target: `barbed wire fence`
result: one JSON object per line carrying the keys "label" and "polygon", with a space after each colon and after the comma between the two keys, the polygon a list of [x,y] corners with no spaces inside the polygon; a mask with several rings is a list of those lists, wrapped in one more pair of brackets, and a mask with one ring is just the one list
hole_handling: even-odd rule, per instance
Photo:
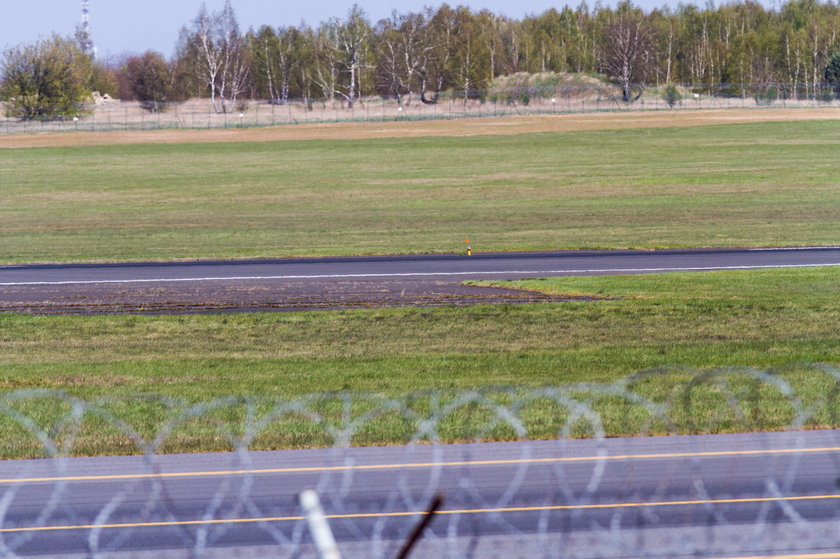
{"label": "barbed wire fence", "polygon": [[[345,557],[394,558],[422,510],[440,493],[446,504],[418,543],[417,557],[630,557],[725,556],[781,553],[804,549],[840,552],[840,499],[835,488],[811,484],[810,453],[816,443],[840,471],[840,400],[840,368],[812,363],[777,370],[664,368],[644,371],[609,384],[587,383],[547,387],[502,387],[478,390],[431,390],[396,397],[373,394],[329,393],[286,399],[229,397],[198,403],[162,396],[80,398],[54,390],[17,390],[0,396],[0,444],[5,458],[43,457],[47,460],[6,461],[0,467],[0,557],[35,555],[60,526],[77,525],[84,557],[102,557],[135,550],[146,525],[168,524],[170,542],[153,552],[158,557],[316,557],[306,520],[292,497],[307,487],[316,488]],[[683,435],[785,431],[785,453],[767,455],[750,486],[757,508],[732,509],[732,487],[709,481],[699,457],[710,456],[708,438]],[[205,495],[171,485],[185,473],[166,452],[186,450],[225,450],[226,469],[214,473]],[[97,476],[95,459],[71,457],[90,454],[134,454],[123,458],[124,471],[106,483],[107,498],[93,509],[76,500],[75,486]],[[616,481],[613,470],[626,454],[646,455],[662,437],[681,437],[681,454],[698,456],[689,464],[664,461],[652,471],[639,460],[623,466]],[[659,506],[679,487],[689,490],[698,507],[696,527],[676,532]],[[756,443],[731,435],[734,451],[721,453],[716,466],[738,478]],[[247,518],[255,545],[236,548],[223,542]],[[403,467],[384,467],[381,454],[397,443]],[[509,450],[504,473],[489,468],[503,464],[488,458],[501,447]],[[816,517],[803,507],[818,497],[825,504]],[[188,462],[190,472],[202,466],[201,454]],[[273,476],[280,489],[266,490],[267,474]],[[639,509],[636,513],[614,503],[616,498]],[[527,519],[515,512],[522,507],[533,509]],[[280,454],[255,451],[290,447]],[[475,511],[482,510],[488,520],[480,524]],[[115,532],[114,525],[131,528]]]}
{"label": "barbed wire fence", "polygon": [[0,133],[36,132],[243,128],[301,124],[430,120],[490,117],[649,110],[798,108],[834,107],[840,104],[833,88],[826,84],[816,93],[802,84],[769,83],[746,86],[742,84],[688,85],[669,90],[667,86],[635,88],[632,102],[623,100],[620,89],[612,85],[584,83],[549,86],[534,85],[511,88],[440,93],[433,102],[423,101],[420,96],[374,96],[356,100],[352,106],[337,99],[312,98],[283,100],[279,102],[246,99],[239,101],[231,112],[215,113],[207,99],[194,99],[186,103],[172,104],[165,111],[149,112],[136,102],[122,102],[100,97],[97,102],[89,105],[90,114],[80,119],[24,121],[0,113]]}

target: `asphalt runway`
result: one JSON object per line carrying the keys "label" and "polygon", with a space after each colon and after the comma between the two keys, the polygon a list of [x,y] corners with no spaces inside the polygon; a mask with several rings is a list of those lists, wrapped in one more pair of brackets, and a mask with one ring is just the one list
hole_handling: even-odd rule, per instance
{"label": "asphalt runway", "polygon": [[163,313],[317,309],[415,305],[426,306],[528,302],[551,299],[545,296],[515,291],[461,285],[466,280],[489,279],[513,279],[554,276],[655,273],[679,271],[736,270],[787,267],[840,265],[840,247],[806,247],[783,249],[732,249],[625,251],[569,251],[459,255],[439,255],[157,263],[34,265],[0,267],[0,312],[63,313],[139,312]]}
{"label": "asphalt runway", "polygon": [[[0,556],[133,557],[313,557],[307,525],[294,498],[302,488],[316,487],[345,557],[393,557],[435,493],[446,499],[415,555],[421,557],[764,557],[772,554],[808,559],[840,557],[840,440],[835,430],[782,433],[558,441],[130,457],[110,457],[0,462]],[[816,247],[799,249],[624,251],[579,251],[461,256],[419,256],[223,262],[14,266],[0,267],[0,312],[193,312],[451,304],[525,300],[520,293],[460,286],[463,280],[840,265],[840,247]]]}
{"label": "asphalt runway", "polygon": [[17,461],[0,463],[0,552],[28,556],[109,557],[118,552],[134,557],[312,556],[310,533],[295,496],[304,488],[317,488],[343,557],[393,557],[436,493],[445,501],[426,533],[415,556],[454,557],[731,557],[781,555],[802,558],[840,557],[840,434],[834,431],[416,446]]}

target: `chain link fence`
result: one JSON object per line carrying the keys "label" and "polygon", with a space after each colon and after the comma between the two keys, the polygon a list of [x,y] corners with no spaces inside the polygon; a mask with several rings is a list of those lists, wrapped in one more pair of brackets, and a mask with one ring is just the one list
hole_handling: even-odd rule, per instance
{"label": "chain link fence", "polygon": [[[305,516],[295,498],[302,489],[316,488],[343,557],[395,558],[431,501],[440,494],[444,503],[417,542],[416,557],[725,557],[799,553],[809,557],[840,557],[840,493],[835,484],[840,474],[840,401],[840,368],[818,364],[771,370],[728,368],[701,371],[679,368],[648,370],[608,384],[427,391],[394,397],[372,394],[331,393],[288,399],[233,397],[198,403],[158,396],[81,398],[51,390],[18,390],[0,396],[0,443],[5,458],[44,457],[0,462],[0,556],[49,555],[57,548],[78,557],[317,557]],[[227,450],[222,454],[166,454],[192,450]],[[72,457],[98,453],[127,455],[98,458]]]}
{"label": "chain link fence", "polygon": [[148,112],[136,102],[123,102],[99,98],[99,103],[89,105],[90,115],[80,119],[41,121],[23,121],[5,116],[0,117],[0,131],[7,133],[34,132],[238,128],[320,123],[401,121],[579,113],[638,110],[801,108],[833,107],[839,104],[832,89],[824,87],[816,93],[801,84],[765,84],[753,86],[682,86],[669,91],[668,87],[633,89],[631,101],[624,101],[620,89],[613,86],[583,83],[574,85],[518,87],[512,89],[442,93],[432,102],[417,95],[397,97],[378,96],[359,99],[351,106],[339,100],[310,98],[284,100],[281,104],[261,100],[241,100],[231,112],[215,113],[208,99],[194,99],[185,103],[171,105],[166,111]]}

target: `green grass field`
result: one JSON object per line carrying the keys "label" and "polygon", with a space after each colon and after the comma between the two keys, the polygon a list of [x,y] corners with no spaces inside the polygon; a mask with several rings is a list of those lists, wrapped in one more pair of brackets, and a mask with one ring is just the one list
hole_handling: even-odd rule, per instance
{"label": "green grass field", "polygon": [[[704,369],[729,365],[773,369],[793,384],[807,406],[837,389],[824,375],[804,372],[812,362],[840,363],[838,272],[834,267],[791,270],[745,271],[558,279],[513,284],[592,299],[564,303],[431,309],[415,308],[293,313],[169,316],[44,317],[0,315],[0,385],[4,391],[27,388],[59,389],[84,398],[116,400],[125,420],[153,431],[167,415],[160,408],[135,400],[137,394],[164,395],[196,403],[227,395],[250,396],[261,402],[332,390],[400,396],[427,388],[452,392],[500,385],[521,386],[560,385],[579,382],[611,382],[646,368],[681,366]],[[207,426],[198,421],[166,449],[174,451],[224,448],[225,440],[207,436]],[[124,439],[105,436],[94,428],[78,451],[84,453],[121,452],[126,445]],[[790,423],[790,408],[769,397],[761,428],[780,428]],[[257,446],[307,445],[305,437],[287,425]],[[677,373],[666,384],[655,383],[644,389],[652,397],[666,398],[687,379]],[[533,412],[534,435],[551,436],[552,413],[550,408]],[[640,427],[622,416],[606,423],[611,434],[632,434]],[[26,444],[4,437],[4,456],[26,454]],[[390,423],[367,442],[400,442]],[[707,430],[737,430],[745,425],[709,423]],[[55,418],[53,405],[37,412],[45,423]],[[831,418],[816,422],[820,425],[833,425]],[[452,439],[466,438],[455,428]]]}
{"label": "green grass field", "polygon": [[461,251],[466,237],[477,251],[532,249],[837,244],[840,209],[840,170],[835,163],[840,134],[833,122],[797,122],[524,135],[370,140],[9,149],[0,150],[0,262],[93,261]]}
{"label": "green grass field", "polygon": [[742,271],[559,279],[521,283],[561,293],[595,295],[599,300],[520,305],[175,316],[42,316],[0,315],[0,385],[4,390],[24,388],[60,388],[85,397],[149,391],[198,401],[229,394],[294,397],[322,390],[374,391],[394,395],[425,388],[472,388],[497,385],[552,385],[586,381],[609,382],[643,368],[677,364],[698,367],[741,365],[765,368],[792,362],[840,361],[840,297],[840,271],[834,267],[803,270]]}
{"label": "green grass field", "polygon": [[[0,151],[0,263],[135,260],[461,251],[466,237],[477,251],[529,249],[839,244],[840,172],[835,162],[840,135],[833,122],[797,122],[635,130],[447,138],[12,149]],[[679,397],[693,377],[680,368],[754,367],[789,381],[811,413],[807,426],[839,426],[836,383],[812,364],[840,365],[840,272],[835,268],[533,280],[506,284],[579,298],[566,303],[260,314],[156,316],[0,316],[0,393],[52,388],[102,405],[145,436],[152,436],[178,408],[162,401],[199,403],[230,395],[252,398],[259,413],[270,409],[272,401],[332,391],[411,398],[418,411],[433,405],[416,391],[440,390],[446,399],[466,389],[555,386],[581,382],[611,383],[644,370],[671,368],[663,377],[638,383],[638,393],[663,403]],[[782,428],[792,423],[791,403],[772,391],[739,380],[734,389],[748,401],[747,420],[732,417],[716,389],[703,390],[671,419],[678,433]],[[0,415],[21,411],[58,438],[75,441],[64,451],[76,454],[137,452],[137,447],[113,423],[88,416],[80,423],[58,421],[73,409],[64,398],[28,398],[16,403],[0,402]],[[228,431],[251,412],[235,405],[184,423],[160,448],[166,452],[229,449]],[[299,418],[286,418],[262,432],[254,449],[331,444]],[[674,431],[608,398],[596,406],[610,435]],[[40,456],[43,445],[7,416],[0,420],[0,457]],[[548,401],[524,410],[532,437],[554,437],[567,414]],[[442,431],[445,440],[512,437],[510,430],[481,431],[479,415],[454,414]],[[375,444],[405,441],[404,421],[393,416],[371,426],[356,443]],[[336,421],[343,413],[340,401],[327,397],[317,409]],[[579,424],[571,432],[584,437],[591,429]]]}

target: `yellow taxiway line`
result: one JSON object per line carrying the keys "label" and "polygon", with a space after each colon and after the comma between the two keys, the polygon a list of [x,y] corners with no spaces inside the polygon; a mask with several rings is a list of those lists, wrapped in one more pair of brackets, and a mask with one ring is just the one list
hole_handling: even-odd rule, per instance
{"label": "yellow taxiway line", "polygon": [[[442,510],[436,512],[437,515],[484,514],[494,514],[524,512],[541,512],[575,510],[615,509],[654,507],[685,506],[717,504],[748,504],[783,501],[788,502],[840,499],[840,494],[828,494],[826,495],[745,498],[731,499],[713,499],[595,504],[489,508]],[[41,526],[6,528],[0,528],[0,533],[62,531],[77,530],[183,526],[279,522],[304,520],[303,515],[271,517],[145,522],[100,524]],[[426,511],[399,511],[393,512],[337,514],[326,515],[327,520],[404,517],[426,515]]]}
{"label": "yellow taxiway line", "polygon": [[436,468],[447,467],[486,466],[528,464],[554,464],[586,462],[635,460],[754,456],[758,455],[789,454],[804,454],[840,452],[840,447],[823,447],[819,448],[790,448],[753,450],[642,454],[571,457],[507,459],[491,460],[428,462],[414,463],[299,467],[205,471],[172,472],[125,474],[15,478],[0,479],[0,484],[15,484],[86,481],[113,481],[139,479],[160,479],[219,476],[325,472]]}

